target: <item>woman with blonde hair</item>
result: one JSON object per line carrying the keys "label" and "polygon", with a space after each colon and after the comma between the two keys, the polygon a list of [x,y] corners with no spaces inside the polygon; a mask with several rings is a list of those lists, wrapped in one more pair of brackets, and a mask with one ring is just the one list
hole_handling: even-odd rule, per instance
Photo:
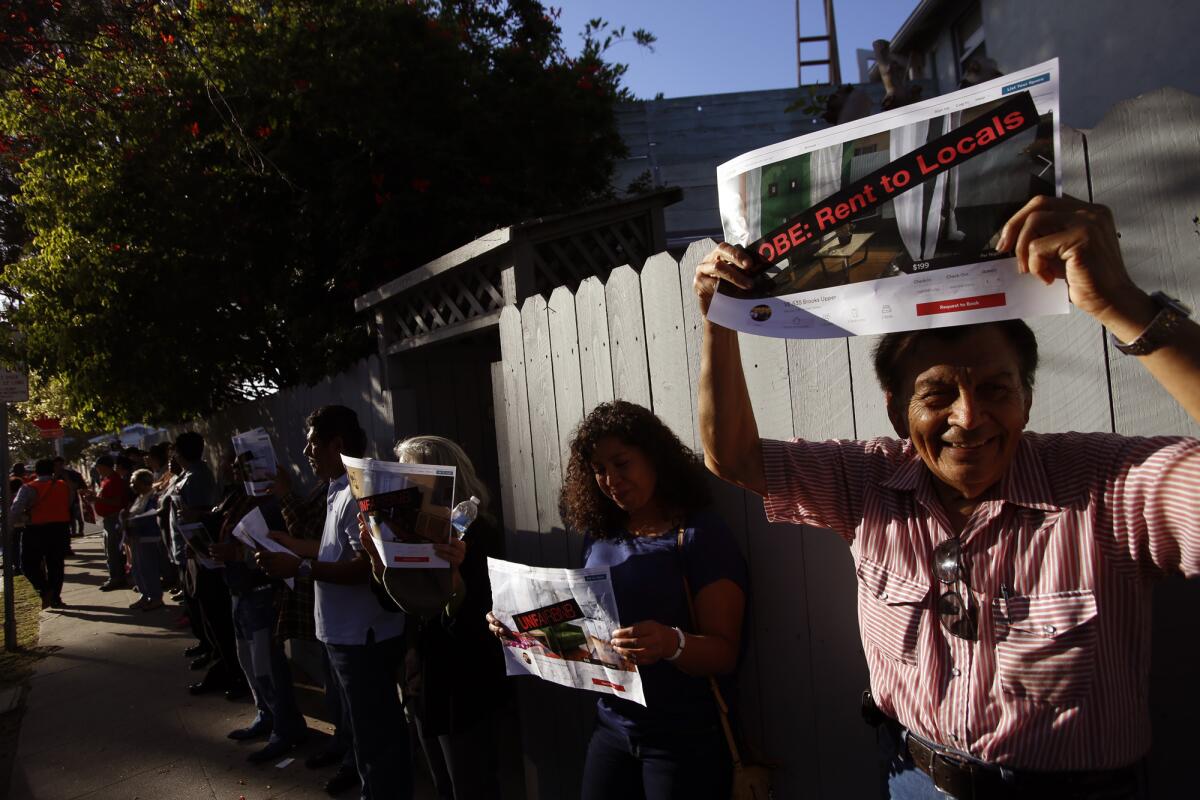
{"label": "woman with blonde hair", "polygon": [[[458,444],[444,437],[422,434],[398,442],[394,452],[400,463],[445,465],[457,468],[452,506],[473,497],[479,499],[479,514],[461,538],[451,535],[449,542],[435,544],[435,553],[450,563],[449,601],[431,613],[410,614],[404,689],[406,709],[411,710],[440,800],[497,800],[500,796],[495,724],[506,687],[502,651],[488,630],[485,617],[491,606],[491,589],[487,569],[487,557],[502,557],[502,530],[488,510],[490,494],[469,457]],[[414,573],[437,570],[392,570],[388,575],[361,520],[362,543],[372,560],[375,575],[403,607],[405,599],[397,596],[396,581],[417,577]]]}

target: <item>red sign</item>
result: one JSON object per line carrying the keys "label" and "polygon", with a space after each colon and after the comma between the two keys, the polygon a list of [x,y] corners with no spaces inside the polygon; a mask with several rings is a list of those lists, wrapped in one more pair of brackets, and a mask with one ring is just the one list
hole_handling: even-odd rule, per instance
{"label": "red sign", "polygon": [[918,316],[957,312],[1004,306],[1007,298],[1003,292],[985,295],[922,303],[917,304],[916,311]]}
{"label": "red sign", "polygon": [[54,418],[42,417],[32,420],[32,424],[37,427],[41,438],[46,439],[56,439],[64,437],[64,432],[61,426],[61,418]]}

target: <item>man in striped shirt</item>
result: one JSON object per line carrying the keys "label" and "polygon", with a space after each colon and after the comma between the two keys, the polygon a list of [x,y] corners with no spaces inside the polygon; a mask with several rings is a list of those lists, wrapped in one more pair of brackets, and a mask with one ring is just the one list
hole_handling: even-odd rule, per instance
{"label": "man in striped shirt", "polygon": [[[831,528],[850,544],[857,571],[859,620],[879,720],[896,746],[886,780],[892,798],[995,797],[1113,798],[1142,796],[1150,730],[1147,706],[1152,582],[1167,573],[1200,574],[1200,440],[1178,437],[1137,438],[1106,434],[1038,434],[1026,432],[1037,358],[1036,339],[1023,321],[1004,322],[886,335],[877,346],[875,364],[898,440],[777,442],[759,438],[741,365],[736,332],[705,322],[699,411],[707,465],[719,477],[761,494],[771,520]],[[1194,420],[1200,421],[1200,328],[1169,298],[1148,295],[1133,284],[1125,269],[1109,209],[1075,200],[1040,197],[1032,201],[1005,225],[999,249],[1015,251],[1020,270],[1048,282],[1067,279],[1071,301],[1106,327],[1120,348],[1131,351]],[[723,243],[696,269],[695,287],[704,314],[721,279],[747,289],[753,261],[744,250]]]}

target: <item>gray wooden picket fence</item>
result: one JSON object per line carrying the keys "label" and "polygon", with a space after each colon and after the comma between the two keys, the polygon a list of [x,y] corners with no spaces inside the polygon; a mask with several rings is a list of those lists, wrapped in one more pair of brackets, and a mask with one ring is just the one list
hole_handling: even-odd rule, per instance
{"label": "gray wooden picket fence", "polygon": [[[546,566],[579,566],[581,540],[565,530],[557,506],[572,430],[591,408],[618,397],[652,408],[685,442],[700,449],[696,408],[701,322],[692,289],[694,267],[715,244],[707,240],[694,243],[679,262],[666,253],[614,271],[605,283],[590,277],[573,293],[564,287],[504,308],[499,319],[502,360],[492,365],[494,403],[509,559]],[[750,566],[751,594],[747,654],[740,669],[741,709],[747,738],[763,755],[776,763],[776,798],[874,797],[878,775],[873,733],[858,717],[859,696],[869,683],[858,635],[855,579],[848,547],[829,531],[767,524],[760,498],[714,480],[718,509],[738,536]],[[1065,192],[1111,206],[1117,219],[1125,261],[1140,287],[1161,289],[1197,307],[1200,297],[1200,98],[1164,89],[1121,104],[1092,132],[1062,131]],[[788,341],[742,335],[742,358],[761,436],[772,438],[865,438],[894,435],[869,363],[874,337],[810,341]],[[1040,342],[1041,360],[1029,429],[1040,431],[1112,431],[1128,435],[1200,434],[1199,428],[1136,363],[1111,349],[1100,326],[1082,312],[1031,320]],[[1189,745],[1200,704],[1193,689],[1200,676],[1195,616],[1200,607],[1200,586],[1177,580],[1160,584],[1156,606],[1153,682],[1155,796],[1172,796],[1171,787],[1188,787]],[[561,800],[577,796],[592,697],[523,678],[519,691],[528,797]]]}

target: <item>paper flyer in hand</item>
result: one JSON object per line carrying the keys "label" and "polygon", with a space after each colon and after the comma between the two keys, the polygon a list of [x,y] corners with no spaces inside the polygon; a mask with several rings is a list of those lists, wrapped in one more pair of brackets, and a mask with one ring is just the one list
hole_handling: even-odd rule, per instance
{"label": "paper flyer in hand", "polygon": [[270,435],[262,427],[243,433],[235,434],[232,438],[235,455],[235,467],[248,495],[255,496],[264,496],[269,494],[271,485],[276,475],[277,461]]}
{"label": "paper flyer in hand", "polygon": [[449,564],[434,553],[433,543],[449,542],[451,531],[450,521],[457,468],[450,466],[402,463],[342,456],[352,493],[367,521],[368,528],[386,568],[448,568]]}
{"label": "paper flyer in hand", "polygon": [[180,523],[178,527],[181,534],[191,549],[196,560],[204,567],[210,569],[224,568],[224,564],[213,557],[211,551],[212,538],[204,524],[199,522],[192,523]]}
{"label": "paper flyer in hand", "polygon": [[1061,195],[1058,59],[977,86],[851,122],[747,153],[717,167],[719,201],[725,240],[743,246],[757,258],[755,287],[743,291],[723,281],[710,307],[708,319],[726,327],[759,335],[790,338],[827,338],[949,326],[1069,312],[1065,281],[1046,286],[1038,278],[1018,273],[1014,256],[996,250],[1003,224],[1035,195]]}
{"label": "paper flyer in hand", "polygon": [[537,568],[488,557],[488,566],[493,598],[492,614],[513,633],[513,638],[503,640],[507,675],[531,674],[553,683],[613,695],[646,706],[640,674],[636,666],[617,653],[610,644],[614,630],[621,627],[609,569],[605,567],[574,569]]}
{"label": "paper flyer in hand", "polygon": [[[262,549],[271,552],[281,552],[296,556],[293,551],[268,536],[269,527],[259,508],[254,508],[237,523],[232,532],[234,536],[245,545],[254,550]],[[291,577],[284,580],[290,589],[295,589],[295,581]]]}

